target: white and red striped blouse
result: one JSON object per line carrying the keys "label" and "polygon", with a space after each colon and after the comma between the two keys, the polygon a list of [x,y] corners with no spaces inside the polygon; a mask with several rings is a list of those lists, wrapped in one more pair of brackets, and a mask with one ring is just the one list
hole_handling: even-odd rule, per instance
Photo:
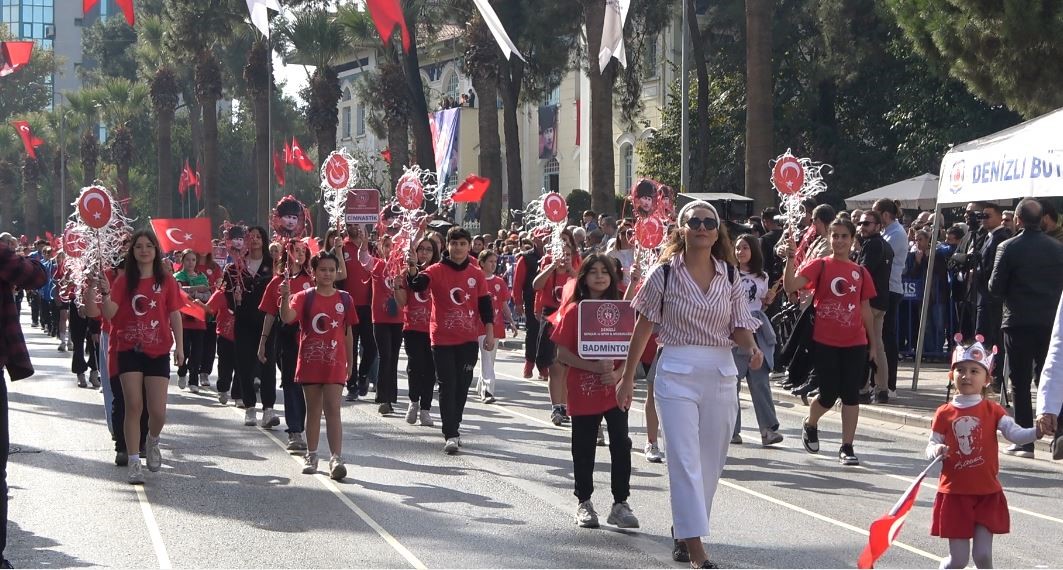
{"label": "white and red striped blouse", "polygon": [[730,282],[726,262],[713,258],[716,272],[707,293],[702,291],[686,268],[683,254],[671,258],[671,268],[666,291],[662,266],[658,265],[652,268],[644,284],[634,298],[633,305],[637,312],[657,325],[658,343],[663,346],[716,346],[735,347],[732,336],[735,329],[747,329],[754,332],[760,325],[760,321],[750,314],[739,279]]}

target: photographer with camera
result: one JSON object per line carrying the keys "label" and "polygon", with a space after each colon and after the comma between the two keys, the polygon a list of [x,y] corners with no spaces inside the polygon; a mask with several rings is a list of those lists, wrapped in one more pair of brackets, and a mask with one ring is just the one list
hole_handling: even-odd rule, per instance
{"label": "photographer with camera", "polygon": [[954,292],[954,299],[957,309],[957,331],[963,334],[964,338],[972,338],[975,333],[977,298],[978,269],[980,257],[977,252],[981,250],[986,237],[986,230],[981,227],[982,212],[979,203],[972,202],[967,205],[964,217],[968,229],[957,245],[954,253],[948,260],[948,271],[957,277]]}

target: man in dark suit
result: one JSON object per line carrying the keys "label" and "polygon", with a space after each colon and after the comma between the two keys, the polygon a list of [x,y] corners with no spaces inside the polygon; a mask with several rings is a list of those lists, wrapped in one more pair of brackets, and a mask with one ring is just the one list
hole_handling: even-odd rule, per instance
{"label": "man in dark suit", "polygon": [[[999,346],[998,362],[1003,362],[1003,356],[1006,351],[999,333],[1003,309],[1002,301],[990,293],[989,284],[996,260],[997,250],[1001,243],[1014,236],[1003,224],[1003,210],[998,204],[982,204],[981,223],[987,234],[978,253],[979,265],[977,280],[977,291],[978,295],[975,332],[984,336],[987,346]],[[1003,384],[1003,366],[997,366],[993,374],[993,388],[999,391]]]}
{"label": "man in dark suit", "polygon": [[[1016,423],[1025,428],[1034,426],[1030,384],[1038,379],[1045,363],[1055,317],[1045,304],[1058,299],[1063,292],[1063,244],[1043,232],[1041,228],[1043,209],[1036,199],[1028,198],[1021,201],[1016,209],[1016,217],[1024,229],[1019,235],[1003,242],[997,247],[994,267],[989,282],[989,294],[1003,302],[1002,330],[1010,368],[1009,379],[1013,388],[1014,414]],[[1011,445],[1005,452],[1010,454],[1033,458],[1034,444]]]}

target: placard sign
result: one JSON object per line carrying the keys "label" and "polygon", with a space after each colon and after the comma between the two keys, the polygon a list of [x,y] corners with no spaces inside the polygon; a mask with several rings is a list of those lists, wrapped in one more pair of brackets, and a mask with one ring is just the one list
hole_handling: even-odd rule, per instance
{"label": "placard sign", "polygon": [[228,250],[225,246],[221,245],[212,246],[212,250],[214,261],[220,265],[224,265],[229,256]]}
{"label": "placard sign", "polygon": [[347,204],[345,212],[345,224],[376,224],[380,219],[380,192],[375,189],[353,189],[348,191],[347,200]]}
{"label": "placard sign", "polygon": [[603,359],[626,358],[629,350],[630,342],[635,325],[636,315],[630,301],[594,300],[585,300],[580,302],[578,309],[578,354],[581,358],[592,359]]}

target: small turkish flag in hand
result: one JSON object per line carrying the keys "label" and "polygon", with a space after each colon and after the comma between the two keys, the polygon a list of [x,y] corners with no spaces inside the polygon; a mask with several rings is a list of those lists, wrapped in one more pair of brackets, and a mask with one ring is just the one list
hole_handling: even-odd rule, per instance
{"label": "small turkish flag in hand", "polygon": [[480,202],[488,189],[491,183],[489,179],[478,176],[474,174],[470,174],[467,178],[458,188],[451,198],[452,202]]}
{"label": "small turkish flag in hand", "polygon": [[211,226],[209,218],[186,218],[184,219],[152,219],[151,224],[164,252],[182,251],[186,249],[191,249],[198,253],[205,253],[212,250],[211,235]]}

